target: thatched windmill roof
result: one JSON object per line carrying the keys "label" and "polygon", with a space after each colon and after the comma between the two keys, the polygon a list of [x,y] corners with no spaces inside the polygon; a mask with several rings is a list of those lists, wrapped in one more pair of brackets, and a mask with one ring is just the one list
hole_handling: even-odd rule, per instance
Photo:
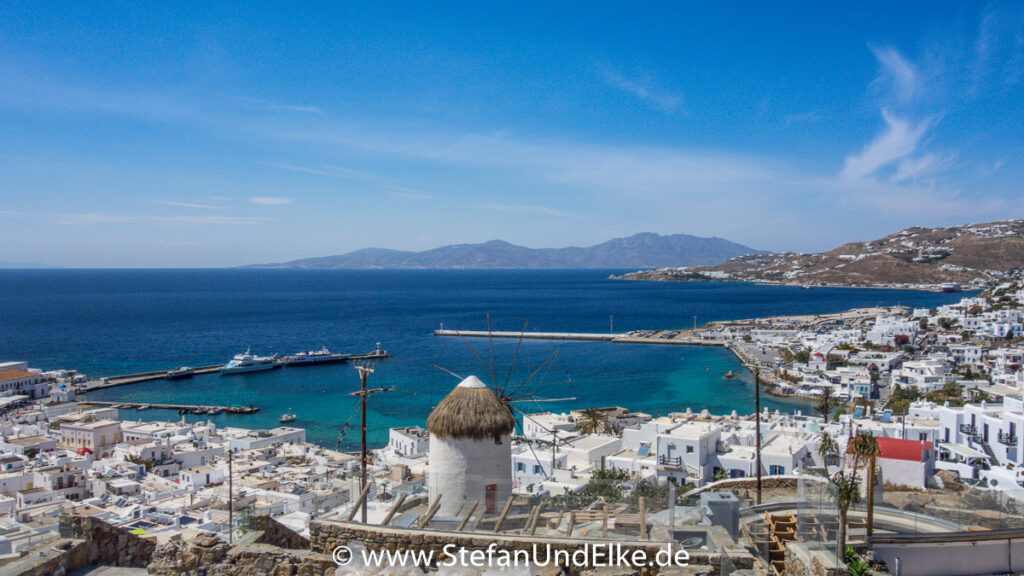
{"label": "thatched windmill roof", "polygon": [[436,436],[445,438],[482,440],[507,435],[513,431],[516,421],[510,411],[491,389],[475,376],[469,376],[456,387],[440,402],[427,419],[427,429]]}

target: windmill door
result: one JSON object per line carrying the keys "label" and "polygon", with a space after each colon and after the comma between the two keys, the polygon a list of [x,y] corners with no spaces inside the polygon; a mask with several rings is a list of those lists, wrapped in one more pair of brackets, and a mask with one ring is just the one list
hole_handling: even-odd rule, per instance
{"label": "windmill door", "polygon": [[485,487],[485,513],[489,514],[494,512],[496,507],[496,498],[497,484],[490,484]]}

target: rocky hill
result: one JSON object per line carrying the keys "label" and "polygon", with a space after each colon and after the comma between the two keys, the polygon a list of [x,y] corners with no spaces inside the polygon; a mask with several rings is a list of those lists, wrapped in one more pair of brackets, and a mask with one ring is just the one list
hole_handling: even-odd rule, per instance
{"label": "rocky hill", "polygon": [[1019,274],[1024,268],[1024,219],[939,228],[912,227],[878,240],[845,244],[831,251],[811,254],[777,253],[740,256],[715,266],[659,269],[625,274],[620,279],[674,281],[737,281],[768,282],[799,285],[925,285],[934,286],[946,283],[984,285]]}
{"label": "rocky hill", "polygon": [[759,252],[753,249],[721,238],[705,238],[682,234],[672,235],[642,233],[624,238],[618,238],[590,247],[574,247],[551,249],[536,249],[519,246],[499,240],[476,244],[449,245],[421,252],[415,252],[370,248],[339,255],[304,259],[281,263],[252,265],[248,267],[272,268],[335,269],[376,268],[606,268],[651,268],[673,266],[706,266],[718,264],[737,256]]}

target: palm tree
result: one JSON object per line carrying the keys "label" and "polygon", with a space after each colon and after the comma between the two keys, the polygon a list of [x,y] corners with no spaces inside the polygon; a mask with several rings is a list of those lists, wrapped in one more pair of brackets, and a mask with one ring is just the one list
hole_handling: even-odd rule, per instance
{"label": "palm tree", "polygon": [[597,408],[588,408],[579,412],[576,425],[576,430],[583,434],[595,434],[604,432],[606,428],[608,419],[607,413]]}
{"label": "palm tree", "polygon": [[875,474],[876,458],[880,454],[880,450],[876,437],[870,432],[865,432],[857,435],[851,442],[851,449],[858,459],[862,459],[868,465],[867,484],[867,499],[868,503],[867,518],[867,532],[868,536],[872,536]]}
{"label": "palm tree", "polygon": [[828,422],[830,413],[832,408],[833,400],[832,391],[831,387],[824,387],[822,396],[820,396],[816,405],[816,409],[826,422]]}
{"label": "palm tree", "polygon": [[[853,454],[853,463],[849,468],[841,466],[829,479],[835,493],[838,512],[839,528],[837,538],[837,558],[844,558],[846,546],[846,527],[849,507],[860,502],[860,492],[857,475],[862,459],[871,462],[872,468],[869,472],[869,477],[873,479],[874,458],[878,453],[878,445],[874,435],[869,432],[859,434],[850,440],[848,453]],[[837,443],[828,432],[821,431],[818,451],[826,463],[826,470],[829,456],[839,456],[839,449]]]}
{"label": "palm tree", "polygon": [[837,443],[829,433],[823,430],[819,436],[819,440],[818,453],[821,457],[826,470],[827,472],[828,463],[831,457],[838,456],[839,449]]}

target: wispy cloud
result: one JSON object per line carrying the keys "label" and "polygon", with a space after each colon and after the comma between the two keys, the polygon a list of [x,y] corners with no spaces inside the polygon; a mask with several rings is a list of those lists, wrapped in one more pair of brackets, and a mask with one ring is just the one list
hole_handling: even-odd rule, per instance
{"label": "wispy cloud", "polygon": [[298,165],[286,163],[275,163],[270,166],[284,170],[302,173],[342,179],[378,179],[377,175],[367,172],[343,167],[333,166],[326,166],[314,167]]}
{"label": "wispy cloud", "polygon": [[540,205],[523,205],[492,203],[483,203],[480,207],[489,210],[505,212],[521,213],[538,214],[552,216],[572,218],[585,218],[585,216],[556,210],[546,206]]}
{"label": "wispy cloud", "polygon": [[56,224],[74,226],[116,225],[123,224],[153,224],[173,227],[246,225],[267,222],[267,218],[210,215],[176,216],[106,213],[98,212],[68,213],[50,213],[7,211],[0,211],[0,218],[23,218],[28,217],[48,221]]}
{"label": "wispy cloud", "polygon": [[679,111],[684,101],[682,94],[670,92],[659,88],[656,83],[650,76],[636,77],[628,77],[617,69],[610,65],[599,65],[599,73],[602,79],[612,87],[635,97],[645,104],[665,112],[674,112]]}
{"label": "wispy cloud", "polygon": [[887,110],[883,110],[882,115],[886,125],[885,129],[857,155],[847,157],[840,175],[844,180],[857,180],[873,176],[880,170],[914,153],[931,125],[927,120],[917,124],[903,118],[898,117]]}
{"label": "wispy cloud", "polygon": [[197,209],[212,210],[223,210],[228,208],[226,206],[209,204],[161,200],[163,201],[156,201],[156,203],[169,206]]}
{"label": "wispy cloud", "polygon": [[888,47],[870,47],[880,66],[880,74],[874,83],[876,87],[890,90],[898,103],[905,104],[911,102],[918,94],[920,87],[920,81],[918,72],[913,64],[894,48]]}
{"label": "wispy cloud", "polygon": [[293,198],[283,197],[252,197],[248,198],[248,202],[255,204],[269,206],[287,205],[293,202]]}
{"label": "wispy cloud", "polygon": [[323,110],[317,106],[305,105],[285,104],[263,99],[237,97],[232,98],[250,107],[255,108],[312,114],[324,114]]}

